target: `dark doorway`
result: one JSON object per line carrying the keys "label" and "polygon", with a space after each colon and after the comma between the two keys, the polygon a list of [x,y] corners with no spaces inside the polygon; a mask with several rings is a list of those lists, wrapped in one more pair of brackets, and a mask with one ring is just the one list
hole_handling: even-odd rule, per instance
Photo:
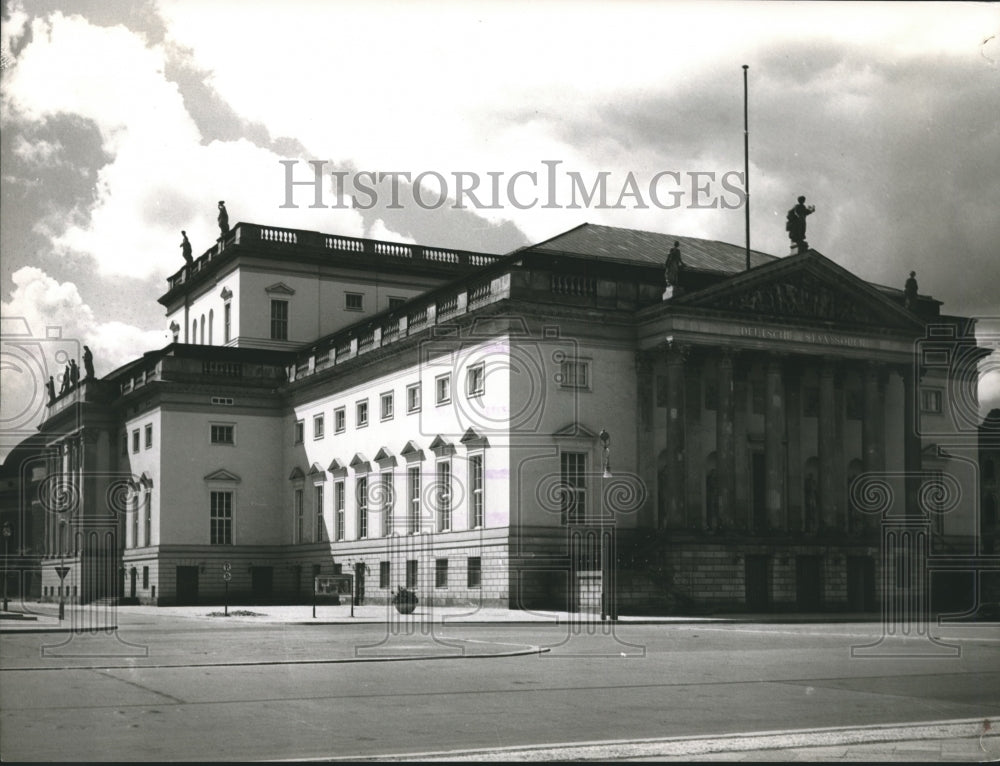
{"label": "dark doorway", "polygon": [[767,528],[766,493],[766,475],[764,453],[756,451],[751,454],[752,512],[751,526],[753,532],[758,533],[764,532]]}
{"label": "dark doorway", "polygon": [[255,602],[263,602],[268,600],[272,597],[273,579],[273,568],[265,566],[254,566],[251,572],[251,590]]}
{"label": "dark doorway", "polygon": [[199,571],[197,566],[176,566],[176,581],[177,585],[176,598],[177,605],[193,605],[198,603],[198,599]]}
{"label": "dark doorway", "polygon": [[292,573],[292,590],[293,592],[292,601],[296,603],[302,599],[302,565],[294,565]]}
{"label": "dark doorway", "polygon": [[867,557],[857,556],[847,558],[847,586],[848,610],[855,612],[867,612],[876,610],[874,560]]}
{"label": "dark doorway", "polygon": [[365,587],[365,564],[359,562],[355,564],[355,602],[358,606],[364,603]]}
{"label": "dark doorway", "polygon": [[822,609],[822,559],[818,556],[798,556],[796,560],[796,584],[797,608],[801,611],[817,611]]}
{"label": "dark doorway", "polygon": [[137,569],[134,567],[132,567],[129,572],[130,579],[129,590],[129,598],[135,599],[137,595]]}
{"label": "dark doorway", "polygon": [[746,606],[748,610],[756,612],[764,612],[769,610],[770,604],[768,569],[768,557],[763,555],[746,556],[745,563],[745,590]]}

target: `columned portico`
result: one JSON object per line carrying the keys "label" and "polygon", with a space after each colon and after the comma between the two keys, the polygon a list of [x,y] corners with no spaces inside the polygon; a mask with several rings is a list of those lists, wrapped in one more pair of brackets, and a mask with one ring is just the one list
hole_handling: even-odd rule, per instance
{"label": "columned portico", "polygon": [[718,382],[716,424],[717,491],[718,503],[718,523],[723,530],[732,530],[735,525],[735,480],[736,476],[735,457],[735,435],[734,431],[735,411],[734,386],[734,353],[729,349],[723,349],[718,360]]}
{"label": "columned portico", "polygon": [[765,500],[768,528],[772,531],[787,529],[787,520],[785,510],[786,458],[784,449],[785,437],[785,399],[783,377],[783,366],[781,358],[773,354],[768,357],[766,365],[765,401],[765,453],[766,493]]}

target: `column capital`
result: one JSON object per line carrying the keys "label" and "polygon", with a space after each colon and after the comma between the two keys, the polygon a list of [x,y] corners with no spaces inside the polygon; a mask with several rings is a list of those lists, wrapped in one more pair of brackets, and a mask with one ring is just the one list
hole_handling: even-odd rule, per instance
{"label": "column capital", "polygon": [[691,353],[693,348],[693,344],[677,340],[669,335],[664,341],[657,345],[657,349],[661,354],[665,354],[668,361],[683,362]]}

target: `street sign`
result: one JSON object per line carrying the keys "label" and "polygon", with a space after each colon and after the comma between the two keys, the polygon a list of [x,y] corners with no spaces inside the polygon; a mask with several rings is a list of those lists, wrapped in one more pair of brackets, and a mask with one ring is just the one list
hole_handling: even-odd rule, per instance
{"label": "street sign", "polygon": [[70,570],[70,568],[65,566],[55,567],[55,570],[61,582],[63,581]]}
{"label": "street sign", "polygon": [[223,563],[223,571],[227,573],[231,571],[231,563],[227,561]]}
{"label": "street sign", "polygon": [[318,595],[337,596],[344,595],[348,596],[352,595],[353,591],[352,583],[353,579],[353,575],[329,575],[325,576],[315,576],[314,593]]}
{"label": "street sign", "polygon": [[231,573],[227,571],[228,572],[224,572],[223,577],[224,581],[228,583],[231,579]]}

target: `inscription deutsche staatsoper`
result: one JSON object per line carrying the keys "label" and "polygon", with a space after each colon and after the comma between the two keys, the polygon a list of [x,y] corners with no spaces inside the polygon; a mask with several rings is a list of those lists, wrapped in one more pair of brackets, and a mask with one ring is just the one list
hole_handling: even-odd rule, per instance
{"label": "inscription deutsche staatsoper", "polygon": [[864,347],[868,345],[863,338],[837,334],[795,330],[744,326],[740,328],[739,336],[772,340],[854,347]]}

